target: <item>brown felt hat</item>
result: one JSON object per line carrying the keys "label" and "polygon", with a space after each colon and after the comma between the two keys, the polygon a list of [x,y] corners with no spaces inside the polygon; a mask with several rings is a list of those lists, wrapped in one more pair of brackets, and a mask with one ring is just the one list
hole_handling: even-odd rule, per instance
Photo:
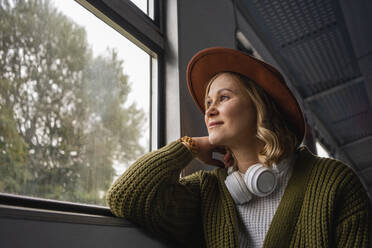
{"label": "brown felt hat", "polygon": [[193,56],[188,65],[187,70],[187,79],[189,91],[200,110],[205,113],[204,101],[206,88],[211,78],[221,72],[234,72],[245,76],[261,86],[274,100],[280,111],[293,127],[292,128],[300,142],[303,140],[305,132],[305,124],[302,111],[294,96],[287,86],[283,77],[279,71],[272,66],[247,54],[240,51],[228,48],[216,47],[204,49]]}

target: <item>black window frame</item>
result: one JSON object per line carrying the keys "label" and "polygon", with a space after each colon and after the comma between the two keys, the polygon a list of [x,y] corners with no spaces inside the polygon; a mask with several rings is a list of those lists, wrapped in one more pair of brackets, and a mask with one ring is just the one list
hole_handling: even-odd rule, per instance
{"label": "black window frame", "polygon": [[[157,66],[155,74],[157,77],[157,103],[152,103],[151,98],[149,103],[157,105],[156,122],[157,120],[157,130],[151,130],[157,132],[157,139],[153,149],[163,146],[165,141],[164,116],[164,47],[163,0],[154,0],[154,21],[133,3],[129,0],[74,0],[85,8],[119,32],[124,36],[149,54],[157,59]],[[30,220],[52,221],[63,222],[93,224],[136,227],[127,221],[114,218],[108,207],[68,202],[4,193],[0,192],[0,217]],[[153,77],[152,65],[150,61],[150,81]],[[152,136],[150,129],[150,138]],[[151,91],[155,90],[150,87]]]}

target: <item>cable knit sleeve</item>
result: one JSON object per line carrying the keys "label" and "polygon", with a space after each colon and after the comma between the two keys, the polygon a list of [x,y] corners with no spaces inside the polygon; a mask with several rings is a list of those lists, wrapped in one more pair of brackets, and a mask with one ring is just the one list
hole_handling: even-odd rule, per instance
{"label": "cable knit sleeve", "polygon": [[339,206],[338,211],[336,238],[337,247],[354,247],[356,248],[369,247],[371,228],[370,218],[372,218],[371,213],[371,204],[365,190],[360,182],[358,177],[352,172],[350,171],[341,184],[340,190],[338,193],[340,197],[337,205]]}
{"label": "cable knit sleeve", "polygon": [[190,233],[200,225],[200,193],[199,172],[195,173],[180,180],[180,172],[192,159],[192,154],[181,142],[174,142],[156,151],[148,153],[140,158],[123,173],[113,184],[107,193],[107,202],[113,214],[119,217],[123,217],[160,236],[180,242],[190,237]]}

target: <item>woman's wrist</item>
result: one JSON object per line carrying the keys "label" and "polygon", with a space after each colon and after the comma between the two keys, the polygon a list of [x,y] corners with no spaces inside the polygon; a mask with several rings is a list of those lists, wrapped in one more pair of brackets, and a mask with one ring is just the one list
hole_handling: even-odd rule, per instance
{"label": "woman's wrist", "polygon": [[217,166],[222,168],[226,167],[222,161],[213,158],[213,152],[215,152],[223,154],[225,153],[225,149],[224,147],[220,147],[210,144],[208,136],[198,137],[193,137],[193,138],[186,136],[185,136],[177,140],[180,142],[189,149],[192,153],[193,157],[198,159],[204,163],[211,165]]}
{"label": "woman's wrist", "polygon": [[179,139],[179,141],[184,145],[185,145],[188,150],[192,153],[193,157],[195,157],[197,156],[199,152],[199,148],[194,139],[188,136],[184,136]]}

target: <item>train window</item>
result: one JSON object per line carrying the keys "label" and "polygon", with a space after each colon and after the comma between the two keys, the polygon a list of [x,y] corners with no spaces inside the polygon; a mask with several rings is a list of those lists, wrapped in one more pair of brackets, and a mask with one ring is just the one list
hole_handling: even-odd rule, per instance
{"label": "train window", "polygon": [[72,0],[61,1],[43,0],[2,0],[0,4],[0,171],[0,192],[21,195],[88,204],[105,205],[105,193],[117,175],[122,173],[134,159],[151,149],[150,144],[154,135],[151,131],[152,107],[150,91],[152,84],[156,79],[150,69],[156,67],[156,58],[148,54],[79,4]]}

